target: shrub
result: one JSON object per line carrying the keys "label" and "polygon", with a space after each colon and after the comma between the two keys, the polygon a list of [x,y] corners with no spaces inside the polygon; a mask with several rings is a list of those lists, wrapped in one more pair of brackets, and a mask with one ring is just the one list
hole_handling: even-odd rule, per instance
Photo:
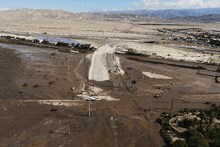
{"label": "shrub", "polygon": [[171,126],[166,126],[165,129],[167,130],[171,130]]}
{"label": "shrub", "polygon": [[180,113],[184,113],[184,110],[180,110]]}
{"label": "shrub", "polygon": [[162,114],[166,115],[167,113],[165,110]]}
{"label": "shrub", "polygon": [[56,81],[52,81],[50,82],[48,83],[51,84],[52,84]]}
{"label": "shrub", "polygon": [[167,133],[168,132],[164,129],[162,129],[161,128],[160,133],[165,143],[170,144],[172,143],[172,140]]}
{"label": "shrub", "polygon": [[189,129],[186,133],[187,138],[187,142],[188,146],[193,147],[209,147],[208,140],[202,137],[200,133],[193,129]]}
{"label": "shrub", "polygon": [[188,111],[192,112],[196,112],[197,110],[198,109],[193,109],[193,108]]}
{"label": "shrub", "polygon": [[57,42],[56,46],[60,46],[67,47],[69,46],[69,43],[59,42]]}
{"label": "shrub", "polygon": [[50,55],[56,55],[56,52],[55,52]]}
{"label": "shrub", "polygon": [[205,113],[204,112],[200,112],[199,117],[203,120],[205,117]]}
{"label": "shrub", "polygon": [[169,120],[173,117],[172,113],[171,115],[170,113],[167,117]]}
{"label": "shrub", "polygon": [[42,44],[44,44],[49,45],[50,43],[50,42],[44,39],[42,42]]}
{"label": "shrub", "polygon": [[193,126],[194,122],[194,121],[195,120],[186,118],[183,120],[183,124],[186,126]]}
{"label": "shrub", "polygon": [[14,38],[11,36],[7,36],[4,38],[9,39]]}
{"label": "shrub", "polygon": [[189,113],[189,109],[188,108],[184,108],[184,112],[185,112]]}
{"label": "shrub", "polygon": [[36,85],[32,86],[36,88],[36,87],[40,87],[39,86],[37,83]]}
{"label": "shrub", "polygon": [[134,80],[131,81],[133,82],[131,83],[136,84],[136,81]]}
{"label": "shrub", "polygon": [[73,47],[76,48],[80,48],[80,44],[78,43]]}
{"label": "shrub", "polygon": [[21,41],[26,41],[26,39],[24,38],[20,38]]}
{"label": "shrub", "polygon": [[212,103],[208,101],[203,104],[211,105],[210,104]]}
{"label": "shrub", "polygon": [[34,39],[33,41],[34,43],[38,43],[41,42],[37,39]]}
{"label": "shrub", "polygon": [[188,147],[188,144],[184,141],[180,140],[176,140],[173,145],[175,147]]}
{"label": "shrub", "polygon": [[209,139],[218,139],[219,137],[219,132],[215,130],[210,130],[209,129],[208,134]]}
{"label": "shrub", "polygon": [[169,121],[165,121],[163,124],[165,127],[168,126],[170,126]]}
{"label": "shrub", "polygon": [[82,44],[81,43],[80,48],[85,49],[90,49],[91,44]]}
{"label": "shrub", "polygon": [[163,119],[159,118],[156,120],[157,124],[158,122],[161,126],[164,121]]}
{"label": "shrub", "polygon": [[25,86],[27,86],[29,85],[25,83],[21,86],[27,87]]}

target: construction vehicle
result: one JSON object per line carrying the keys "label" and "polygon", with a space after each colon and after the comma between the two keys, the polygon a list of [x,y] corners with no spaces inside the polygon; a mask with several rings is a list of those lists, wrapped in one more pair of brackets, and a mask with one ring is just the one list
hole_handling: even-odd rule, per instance
{"label": "construction vehicle", "polygon": [[99,98],[97,96],[93,96],[89,98],[85,101],[94,101]]}
{"label": "construction vehicle", "polygon": [[163,90],[161,93],[156,93],[158,94],[155,96],[153,97],[157,98],[161,97],[163,93]]}

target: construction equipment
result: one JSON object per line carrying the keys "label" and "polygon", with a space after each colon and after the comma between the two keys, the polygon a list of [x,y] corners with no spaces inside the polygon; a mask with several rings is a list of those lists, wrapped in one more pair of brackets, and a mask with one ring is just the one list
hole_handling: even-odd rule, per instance
{"label": "construction equipment", "polygon": [[161,97],[163,93],[163,90],[161,93],[156,93],[158,94],[155,96],[153,97],[157,98]]}

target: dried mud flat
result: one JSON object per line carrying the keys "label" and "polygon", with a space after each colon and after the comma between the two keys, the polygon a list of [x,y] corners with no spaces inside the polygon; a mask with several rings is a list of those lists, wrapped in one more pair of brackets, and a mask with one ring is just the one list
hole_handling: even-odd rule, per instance
{"label": "dried mud flat", "polygon": [[[17,50],[5,48],[0,48],[1,64],[1,68],[0,87],[1,91],[0,108],[1,113],[0,130],[1,134],[0,141],[0,146],[116,146],[114,145],[122,146],[126,145],[141,146],[147,144],[155,146],[159,146],[164,143],[157,133],[160,142],[157,140],[153,141],[152,135],[148,130],[154,131],[149,127],[149,123],[145,118],[146,113],[137,109],[133,110],[133,104],[117,101],[110,101],[102,100],[94,102],[87,102],[76,95],[70,88],[74,86],[79,90],[80,80],[75,75],[73,70],[77,67],[77,63],[86,55],[69,55],[70,59],[70,64],[72,68],[67,71],[68,68],[66,62],[67,54],[63,53],[58,53],[55,55],[51,55],[55,50],[44,49],[43,54],[41,49],[27,47],[23,49],[23,52]],[[88,103],[92,107],[90,108],[115,106],[115,108],[100,109],[95,111],[91,111],[91,117],[88,117]],[[76,102],[76,105],[65,105],[63,101]],[[77,70],[82,76],[86,69],[81,68]],[[70,126],[71,133],[69,136],[68,125],[68,121]],[[110,94],[114,97],[120,98],[119,95]],[[22,89],[25,93],[17,93]],[[38,83],[39,87],[32,87]],[[59,109],[56,111],[50,111],[53,109]],[[40,56],[43,59],[36,59]],[[27,86],[22,86],[25,82]],[[45,61],[47,64],[40,63]],[[30,58],[26,55],[32,55]],[[113,119],[109,118],[113,115]],[[54,101],[51,103],[47,101]]]}

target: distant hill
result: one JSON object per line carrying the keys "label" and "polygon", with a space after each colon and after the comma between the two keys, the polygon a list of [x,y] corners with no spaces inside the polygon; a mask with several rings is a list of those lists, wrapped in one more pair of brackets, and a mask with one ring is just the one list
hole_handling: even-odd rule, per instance
{"label": "distant hill", "polygon": [[[41,9],[37,10],[29,9],[16,9],[12,10],[6,10],[0,11],[0,20],[9,20],[7,21],[15,20],[24,21],[29,20],[33,21],[50,20],[61,20],[59,21],[68,20],[92,20],[111,21],[115,21],[136,22],[174,22],[172,21],[179,22],[206,22],[204,23],[215,22],[220,21],[220,14],[207,14],[200,16],[196,16],[206,12],[206,13],[211,12],[211,11],[212,10],[208,11],[209,9],[204,10],[206,9],[197,10],[195,13],[193,9],[188,11],[184,10],[178,10],[180,11],[174,10],[168,10],[154,11],[149,15],[140,15],[145,13],[147,11],[145,10],[138,10],[136,14],[129,13],[97,13],[93,14],[83,13],[73,13],[61,10],[55,10]],[[215,12],[213,11],[217,9],[213,9],[212,12]],[[190,15],[188,16],[183,16],[185,15]],[[193,15],[194,13],[194,16],[190,16]],[[170,16],[175,16],[173,17]]]}
{"label": "distant hill", "polygon": [[147,15],[159,17],[164,18],[171,18],[177,16],[185,17],[188,16],[200,16],[210,14],[220,14],[220,8],[205,8],[201,9],[177,9],[159,10],[144,10],[126,11],[116,11],[98,12],[89,12],[93,14],[96,13],[100,13],[104,14],[113,13],[118,14],[125,13],[139,15]]}
{"label": "distant hill", "polygon": [[220,14],[208,14],[210,15],[197,16],[199,17],[194,16],[178,17],[174,17],[169,20],[175,21],[179,21],[178,22],[180,21],[185,22],[201,22],[206,23],[217,22],[219,21],[220,23]]}
{"label": "distant hill", "polygon": [[158,21],[162,22],[166,20],[166,19],[161,18],[153,16],[145,15],[140,15],[125,13],[117,14],[113,13],[107,14],[97,13],[94,15],[100,15],[106,18],[111,21],[111,20],[114,21],[118,20],[119,21],[127,21],[136,22],[145,21],[149,22],[154,21]]}
{"label": "distant hill", "polygon": [[[91,14],[83,13],[73,13],[61,10],[57,10],[41,9],[36,10],[30,9],[14,9],[12,10],[6,10],[0,11],[0,20],[42,20],[59,19],[59,20],[66,19],[70,19],[74,20],[83,19],[89,19],[100,20],[107,19],[104,17]],[[100,18],[101,17],[103,18]]]}
{"label": "distant hill", "polygon": [[163,19],[157,17],[151,16],[142,15],[128,14],[122,13],[124,14],[104,14],[100,13],[96,14],[80,13],[73,13],[61,10],[56,10],[40,9],[36,10],[30,9],[15,9],[13,10],[6,10],[0,11],[0,20],[25,20],[39,21],[40,20],[63,20],[67,19],[70,20],[95,20],[114,21],[150,21],[162,21]]}

